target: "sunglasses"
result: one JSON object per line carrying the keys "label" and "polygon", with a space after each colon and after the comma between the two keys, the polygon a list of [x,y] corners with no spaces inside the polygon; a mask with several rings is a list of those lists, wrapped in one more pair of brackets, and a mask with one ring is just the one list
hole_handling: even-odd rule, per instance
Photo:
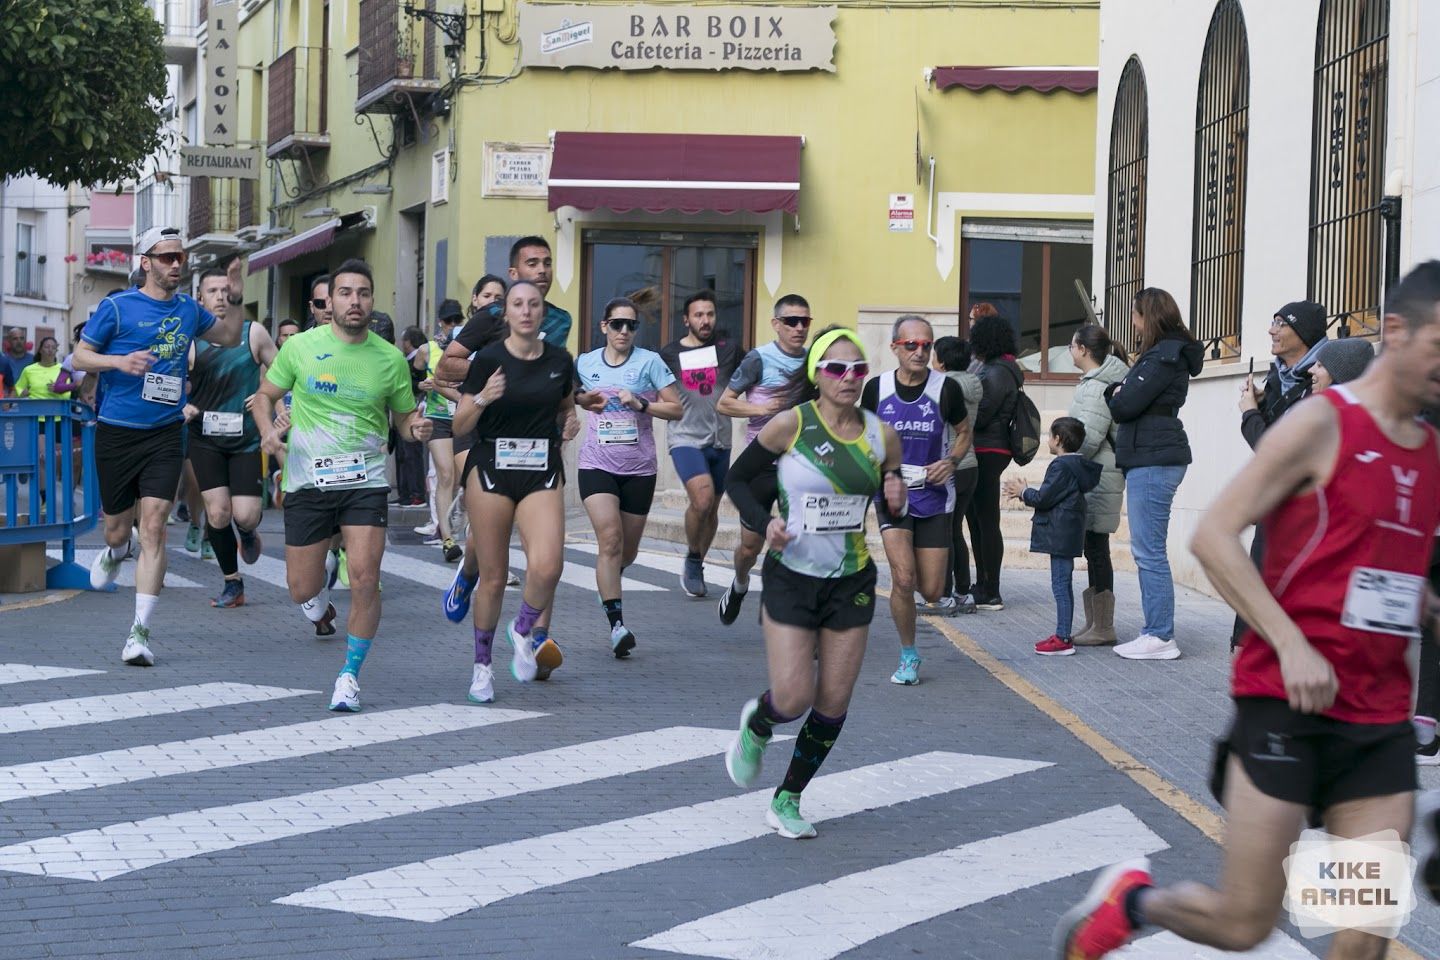
{"label": "sunglasses", "polygon": [[312,298],[311,303],[312,306],[317,309],[325,309],[329,301],[324,298]]}
{"label": "sunglasses", "polygon": [[816,368],[818,372],[831,379],[840,380],[848,376],[852,379],[863,379],[869,374],[869,364],[866,360],[844,361],[833,360],[819,363]]}
{"label": "sunglasses", "polygon": [[606,327],[617,332],[631,332],[638,329],[638,320],[630,318],[616,317],[605,321]]}
{"label": "sunglasses", "polygon": [[797,328],[808,329],[812,322],[812,318],[808,316],[787,316],[773,318],[783,324],[792,328]]}
{"label": "sunglasses", "polygon": [[892,346],[898,346],[910,353],[919,352],[929,352],[933,346],[933,340],[919,340],[911,339],[909,340],[897,340],[892,342]]}
{"label": "sunglasses", "polygon": [[166,265],[184,265],[187,259],[187,254],[183,252],[168,252],[164,253],[151,253],[145,255],[147,258],[158,261]]}

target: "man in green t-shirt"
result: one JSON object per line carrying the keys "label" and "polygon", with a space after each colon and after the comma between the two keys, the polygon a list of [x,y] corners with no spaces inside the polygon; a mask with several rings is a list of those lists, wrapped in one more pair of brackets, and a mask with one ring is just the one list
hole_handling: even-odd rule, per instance
{"label": "man in green t-shirt", "polygon": [[[286,453],[284,475],[287,579],[290,593],[320,636],[333,634],[336,610],[327,597],[325,559],[332,535],[341,532],[347,550],[352,601],[347,622],[347,655],[330,703],[331,711],[352,712],[360,710],[358,674],[378,628],[381,612],[379,573],[386,540],[388,484],[385,471],[386,441],[392,416],[402,439],[424,442],[430,438],[434,426],[416,406],[404,355],[369,330],[374,301],[372,272],[363,260],[348,260],[334,272],[330,288],[333,322],[290,337],[281,349],[255,396],[254,413],[267,453]],[[289,391],[291,395],[288,447],[274,426],[273,405]]]}

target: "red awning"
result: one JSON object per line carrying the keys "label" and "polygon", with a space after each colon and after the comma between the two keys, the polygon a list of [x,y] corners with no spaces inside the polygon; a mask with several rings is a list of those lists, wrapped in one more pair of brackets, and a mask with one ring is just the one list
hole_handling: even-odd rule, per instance
{"label": "red awning", "polygon": [[935,67],[931,76],[942,91],[958,85],[976,91],[992,87],[1008,92],[1026,89],[1044,93],[1060,88],[1079,94],[1092,92],[1098,87],[1098,69],[1089,67],[963,66]]}
{"label": "red awning", "polygon": [[366,218],[364,212],[355,212],[330,219],[317,226],[262,249],[250,256],[248,270],[250,275],[291,260],[330,247],[339,232],[363,223]]}
{"label": "red awning", "polygon": [[556,134],[548,184],[550,210],[568,206],[583,210],[606,209],[622,212],[639,209],[655,213],[674,210],[689,214],[702,211],[762,213],[781,210],[797,215],[802,137],[772,136],[560,132]]}

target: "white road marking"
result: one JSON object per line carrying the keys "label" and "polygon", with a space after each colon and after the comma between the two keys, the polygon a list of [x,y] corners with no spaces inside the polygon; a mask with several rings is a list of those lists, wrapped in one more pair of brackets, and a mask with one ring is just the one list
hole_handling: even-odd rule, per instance
{"label": "white road marking", "polygon": [[952,849],[867,870],[713,914],[636,942],[632,946],[698,956],[745,960],[784,957],[788,960],[829,960],[876,939],[943,914],[1020,890],[1167,848],[1167,844],[1124,807],[1116,805],[1047,824],[967,844]]}
{"label": "white road marking", "polygon": [[[562,568],[561,581],[570,585],[592,593],[596,590],[595,572],[593,567],[588,567],[583,565],[566,563]],[[642,581],[622,576],[622,591],[627,593],[648,592],[664,592],[666,588]],[[510,564],[513,569],[521,571],[527,569],[525,555],[521,549],[510,548]]]}
{"label": "white road marking", "polygon": [[44,702],[0,708],[0,734],[34,731],[177,713],[194,710],[315,694],[315,690],[293,689],[224,682],[202,684]]}
{"label": "white road marking", "polygon": [[538,712],[476,708],[445,704],[438,704],[295,724],[23,764],[0,768],[0,802],[82,790],[161,777],[312,755],[544,716]]}
{"label": "white road marking", "polygon": [[[641,550],[637,556],[634,564],[678,576],[683,573],[684,558],[680,556]],[[729,586],[733,579],[733,567],[722,563],[706,563],[705,568],[705,578],[708,584],[724,589]],[[595,544],[587,542],[568,542],[566,548],[593,555],[599,554]],[[753,571],[750,577],[750,590],[759,592],[763,587],[761,577]]]}
{"label": "white road marking", "polygon": [[[406,864],[313,887],[273,901],[282,904],[434,923],[507,898],[554,886],[754,839],[772,832],[764,817],[772,792],[768,789]],[[1050,766],[1045,762],[934,752],[817,778],[805,791],[804,810],[811,821],[824,821],[981,784]]]}
{"label": "white road marking", "polygon": [[459,766],[422,774],[362,783],[280,798],[202,809],[112,825],[0,848],[0,870],[99,881],[161,864],[230,849],[394,817],[505,798],[644,771],[722,753],[732,736],[732,731],[687,727],[673,727]]}
{"label": "white road marking", "polygon": [[87,675],[101,674],[106,671],[62,667],[30,665],[17,663],[0,663],[0,685]]}
{"label": "white road marking", "polygon": [[[199,588],[203,585],[177,574],[172,570],[167,569],[164,582],[165,588]],[[122,562],[116,582],[121,587],[135,587],[135,561]],[[76,549],[75,554],[75,563],[88,570],[99,551],[92,549]],[[62,553],[60,549],[47,550],[47,558],[58,561],[62,559]],[[216,582],[223,578],[216,566]],[[184,552],[179,548],[171,548],[177,552]],[[135,548],[138,556],[138,542]]]}
{"label": "white road marking", "polygon": [[1110,955],[1115,960],[1234,960],[1234,958],[1256,960],[1316,960],[1315,954],[1278,929],[1264,943],[1250,951],[1241,953],[1225,952],[1186,941],[1167,931],[1135,941]]}

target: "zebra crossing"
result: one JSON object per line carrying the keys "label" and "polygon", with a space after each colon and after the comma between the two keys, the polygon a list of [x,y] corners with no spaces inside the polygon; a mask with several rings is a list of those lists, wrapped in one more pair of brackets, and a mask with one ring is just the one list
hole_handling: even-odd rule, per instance
{"label": "zebra crossing", "polygon": [[[360,857],[340,878],[271,897],[265,909],[433,924],[456,921],[576,883],[598,892],[627,871],[772,840],[762,818],[770,790],[732,793],[717,761],[733,734],[727,729],[680,725],[580,740],[417,773],[295,793],[266,780],[274,796],[115,822],[53,835],[27,836],[0,848],[0,872],[98,884],[168,865],[181,865],[200,884],[211,870],[207,855],[410,816],[527,797],[546,799],[578,785],[607,782],[633,815],[608,820],[609,809],[585,810],[588,824],[377,868]],[[757,855],[751,868],[782,886],[781,892],[751,899],[740,885],[723,909],[697,915],[683,903],[643,936],[611,944],[692,957],[812,960],[876,955],[865,946],[892,934],[1122,860],[1166,851],[1170,844],[1123,804],[1086,809],[1081,800],[1064,815],[916,856],[900,852],[883,864],[810,884]],[[115,749],[0,766],[0,820],[8,804],[135,783],[160,796],[173,788],[166,778],[330,755],[362,755],[367,748],[489,728],[492,745],[547,719],[547,712],[437,703]],[[820,775],[805,792],[805,812],[818,823],[903,810],[905,804],[982,788],[1024,791],[1026,779],[1056,767],[1042,760],[929,750]],[[209,683],[0,706],[0,734],[104,723],[123,738],[126,719],[288,700],[314,691],[241,683]],[[718,786],[712,799],[657,810],[640,789],[625,793],[629,778],[697,762],[695,777]],[[47,690],[101,670],[0,663],[0,683],[30,683]],[[1218,959],[1218,955],[1162,934],[1139,939],[1117,957]],[[1281,932],[1248,956],[1270,960],[1302,960],[1314,954]],[[822,841],[802,847],[824,864],[838,852]]]}

